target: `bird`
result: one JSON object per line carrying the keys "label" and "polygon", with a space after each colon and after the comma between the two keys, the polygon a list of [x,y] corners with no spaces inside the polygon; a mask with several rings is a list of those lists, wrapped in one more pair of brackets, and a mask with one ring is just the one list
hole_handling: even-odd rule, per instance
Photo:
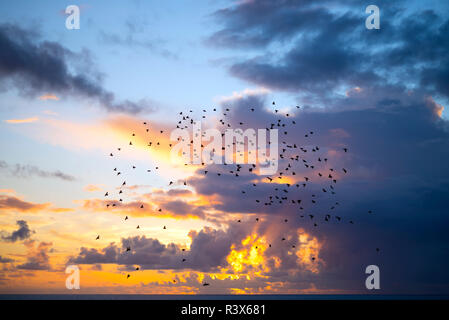
{"label": "bird", "polygon": [[100,235],[99,234],[96,238],[96,240],[99,240],[100,239]]}
{"label": "bird", "polygon": [[[275,209],[277,205],[283,210],[285,205],[297,206],[300,211],[300,217],[309,216],[313,225],[317,228],[320,215],[309,214],[307,205],[311,202],[316,210],[320,210],[327,197],[334,197],[338,191],[337,182],[337,169],[329,168],[333,163],[332,158],[325,158],[327,151],[321,151],[321,147],[315,145],[313,139],[317,136],[315,128],[310,128],[303,133],[307,143],[301,147],[302,134],[298,136],[298,132],[290,132],[290,128],[294,128],[298,119],[294,113],[283,113],[283,109],[276,106],[272,115],[277,118],[266,126],[267,131],[277,128],[282,133],[282,139],[278,142],[279,148],[280,168],[277,175],[273,175],[264,180],[258,177],[256,165],[246,167],[240,164],[235,165],[224,163],[224,165],[234,166],[229,170],[218,172],[203,161],[198,174],[204,174],[203,178],[207,184],[211,176],[218,179],[248,179],[252,185],[247,184],[249,188],[240,189],[240,200],[245,201],[246,196],[250,199],[253,190],[260,189],[255,204]],[[195,118],[196,112],[187,109],[179,112],[176,128],[186,129],[198,122]],[[242,126],[247,123],[243,118],[239,121],[229,122],[230,108],[226,106],[223,110],[223,116],[218,123],[225,129],[230,128],[232,123]],[[151,138],[147,145],[152,148],[158,148],[165,144],[162,140],[156,141]],[[119,205],[126,205],[126,196],[117,203],[115,199],[107,204],[107,207]],[[127,177],[127,170],[119,171],[119,167],[113,169],[114,175]],[[324,221],[329,222],[333,217],[340,222],[342,217],[334,215],[324,215]],[[204,146],[200,143],[201,149],[197,150],[193,145],[193,139],[189,141],[194,153],[202,153]],[[268,216],[255,217],[255,222],[270,222]],[[198,117],[204,119],[207,111],[212,109],[202,108]],[[328,207],[338,214],[338,203]],[[138,137],[139,133],[135,128],[129,134],[133,137]],[[149,126],[147,121],[142,121],[144,128],[149,133]],[[122,194],[126,183],[126,179],[117,193]],[[312,190],[303,196],[297,196],[303,190]],[[132,164],[131,168],[138,174],[138,167]],[[296,176],[306,176],[303,181],[298,181]],[[247,110],[255,112],[256,107],[249,106]],[[169,181],[168,186],[176,186],[175,181]],[[317,197],[312,192],[322,189]],[[131,146],[136,142],[133,138],[128,142]],[[347,168],[340,168],[344,174],[348,173]],[[286,248],[295,248],[295,245],[290,243]],[[232,142],[232,146],[238,147],[239,142]],[[346,153],[349,147],[345,146],[342,150]],[[154,130],[163,134],[165,130]],[[144,204],[140,203],[140,208],[144,210]],[[106,192],[105,197],[113,197]],[[238,219],[236,223],[242,223],[242,219]],[[154,170],[146,169],[149,174]],[[275,106],[277,102],[273,101],[271,105]],[[299,113],[300,106],[295,106]],[[282,219],[287,224],[289,219]],[[185,180],[182,185],[188,186]],[[115,156],[112,151],[109,156]],[[157,212],[163,212],[160,207]],[[350,219],[349,224],[355,224]],[[140,230],[140,224],[135,228]],[[126,251],[132,251],[129,246]],[[172,148],[171,143],[166,143]],[[324,179],[319,179],[316,174]],[[124,220],[129,220],[127,215]],[[281,239],[286,242],[286,237]],[[182,248],[182,253],[187,249]],[[220,135],[224,138],[224,132]],[[155,170],[160,169],[156,165]],[[367,213],[373,213],[369,209]],[[164,225],[163,230],[168,229]],[[182,262],[187,261],[183,257]],[[218,111],[214,107],[213,111]],[[297,137],[299,141],[294,141]],[[323,178],[327,176],[329,180]],[[191,186],[195,189],[195,185]]]}

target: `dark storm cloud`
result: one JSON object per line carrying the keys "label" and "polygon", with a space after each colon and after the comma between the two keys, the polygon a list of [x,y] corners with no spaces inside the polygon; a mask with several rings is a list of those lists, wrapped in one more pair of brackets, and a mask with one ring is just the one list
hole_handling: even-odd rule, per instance
{"label": "dark storm cloud", "polygon": [[19,227],[20,228],[16,230],[11,233],[11,234],[6,236],[2,235],[2,239],[5,241],[10,242],[15,242],[21,240],[25,240],[29,238],[34,231],[30,230],[30,229],[26,221],[22,220],[19,220],[16,222]]}
{"label": "dark storm cloud", "polygon": [[95,100],[108,111],[134,113],[152,109],[148,102],[144,100],[137,102],[126,100],[122,102],[117,102],[114,94],[101,86],[101,77],[98,73],[94,72],[87,53],[76,54],[56,42],[44,41],[37,42],[38,36],[34,33],[11,24],[0,24],[0,83],[13,86],[23,94],[30,95],[41,95],[49,92],[62,95],[74,95]]}
{"label": "dark storm cloud", "polygon": [[336,6],[326,1],[274,1],[256,0],[243,2],[235,6],[217,11],[215,15],[224,28],[210,36],[209,43],[234,49],[251,47],[256,49],[257,55],[243,59],[232,64],[229,68],[231,74],[247,81],[275,89],[295,92],[299,94],[323,97],[329,95],[341,85],[351,87],[366,87],[383,83],[417,85],[427,89],[429,93],[441,94],[448,97],[449,66],[449,20],[438,12],[430,10],[410,13],[403,8],[404,3],[392,1],[381,5],[381,30],[366,30],[365,25],[365,4],[358,1],[350,1]]}
{"label": "dark storm cloud", "polygon": [[[327,11],[321,8],[312,8],[309,1],[246,1],[232,8],[227,8],[219,10],[214,14],[215,18],[226,26],[212,35],[208,40],[209,43],[219,46],[231,47],[236,44],[239,47],[262,47],[267,45],[274,41],[286,41],[300,31],[310,31],[329,21],[332,17]],[[299,10],[299,5],[303,6],[303,10]]]}
{"label": "dark storm cloud", "polygon": [[[442,108],[421,89],[409,93],[402,87],[371,86],[335,100],[330,108],[324,109],[311,107],[291,110],[289,118],[269,110],[276,108],[263,96],[251,96],[224,103],[229,110],[227,119],[233,127],[264,128],[280,119],[288,125],[288,136],[280,135],[278,140],[308,148],[319,146],[321,151],[313,154],[302,154],[298,149],[292,152],[317,164],[316,159],[325,156],[329,158],[328,168],[333,168],[342,174],[336,185],[336,194],[333,199],[340,204],[335,210],[328,210],[333,202],[320,191],[320,182],[298,189],[289,187],[289,199],[310,199],[311,192],[317,194],[317,205],[304,204],[304,211],[299,210],[298,206],[286,203],[273,205],[268,207],[255,203],[255,199],[268,198],[275,186],[281,188],[281,184],[258,183],[254,188],[250,182],[254,177],[243,164],[239,178],[227,172],[235,169],[235,165],[213,166],[200,170],[189,181],[198,193],[217,196],[221,201],[213,207],[228,213],[255,213],[263,220],[282,228],[282,234],[287,235],[300,226],[324,244],[319,256],[325,261],[319,276],[306,276],[319,289],[341,288],[347,290],[364,291],[365,267],[375,263],[381,267],[383,292],[446,293],[449,279],[445,271],[449,265],[447,246],[449,239],[446,230],[449,225],[448,207],[449,191],[449,167],[444,159],[449,158],[449,123],[438,115]],[[283,275],[293,264],[282,248],[276,245],[276,254],[281,256],[286,265],[270,274],[271,279],[287,279],[289,287],[299,286],[301,278]],[[312,175],[311,169],[299,168],[295,171],[299,178]],[[315,132],[313,137],[305,138],[304,134],[311,130]],[[332,214],[331,222],[324,221],[324,214]],[[314,221],[306,217],[310,212],[315,215]],[[288,225],[281,222],[285,216],[289,218]],[[341,223],[335,220],[336,215],[343,217]],[[349,174],[343,175],[341,168],[346,168]],[[279,171],[286,167],[280,160]],[[343,146],[349,148],[348,154],[342,151]],[[275,245],[280,239],[271,238]],[[305,218],[299,218],[300,213],[306,214]],[[243,196],[240,190],[247,190]],[[214,172],[222,172],[220,177]],[[204,170],[210,171],[204,176]],[[380,248],[379,254],[374,248]],[[354,225],[347,223],[354,220]]]}
{"label": "dark storm cloud", "polygon": [[23,178],[28,178],[34,176],[45,178],[55,178],[60,179],[66,181],[74,181],[75,177],[71,175],[64,173],[59,170],[53,171],[48,171],[40,169],[36,166],[28,165],[24,165],[20,164],[10,165],[4,161],[0,160],[0,170],[7,170],[8,173],[16,177]]}

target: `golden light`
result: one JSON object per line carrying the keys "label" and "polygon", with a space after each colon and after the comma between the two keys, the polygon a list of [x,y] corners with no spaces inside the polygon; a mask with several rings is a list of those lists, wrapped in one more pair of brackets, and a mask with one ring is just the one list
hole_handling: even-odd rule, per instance
{"label": "golden light", "polygon": [[297,263],[304,267],[308,270],[314,273],[319,273],[319,265],[323,263],[323,261],[319,260],[319,254],[322,244],[318,241],[316,237],[313,237],[306,233],[301,229],[299,229],[298,232],[299,247],[296,253],[297,258],[298,256]]}
{"label": "golden light", "polygon": [[[261,275],[260,271],[269,271],[269,269],[266,265],[266,260],[264,254],[268,246],[264,237],[259,237],[256,233],[250,235],[241,242],[243,249],[237,250],[235,245],[231,245],[231,251],[226,259],[229,265],[234,273],[238,273],[245,272],[249,267],[256,273]],[[247,279],[249,276],[247,274]]]}

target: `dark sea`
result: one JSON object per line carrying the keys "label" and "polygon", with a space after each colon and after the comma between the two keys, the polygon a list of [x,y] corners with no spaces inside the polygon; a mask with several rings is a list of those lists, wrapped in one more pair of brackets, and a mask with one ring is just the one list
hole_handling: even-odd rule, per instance
{"label": "dark sea", "polygon": [[0,300],[449,300],[449,295],[382,295],[378,294],[368,295],[320,295],[316,294],[306,295],[157,295],[135,294],[0,294]]}

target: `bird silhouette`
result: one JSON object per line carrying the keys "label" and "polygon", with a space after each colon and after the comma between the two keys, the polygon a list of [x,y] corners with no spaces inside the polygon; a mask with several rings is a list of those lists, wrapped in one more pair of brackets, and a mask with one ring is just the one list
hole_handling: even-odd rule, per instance
{"label": "bird silhouette", "polygon": [[[333,205],[338,194],[337,180],[339,175],[328,147],[317,145],[314,140],[321,134],[314,128],[308,128],[301,133],[296,125],[300,118],[290,112],[285,112],[272,101],[275,120],[269,121],[266,126],[266,130],[278,129],[280,134],[280,140],[278,144],[279,158],[279,169],[277,173],[262,179],[258,172],[255,164],[249,165],[222,163],[231,170],[218,170],[205,161],[198,165],[195,175],[200,175],[206,184],[213,178],[225,184],[232,184],[236,181],[245,181],[245,187],[237,189],[240,196],[237,200],[244,205],[246,201],[250,201],[261,211],[253,210],[260,216],[255,218],[255,222],[260,222],[259,226],[264,227],[264,223],[273,223],[273,218],[269,216],[270,210],[274,213],[283,212],[287,213],[282,219],[287,228],[293,219],[287,206],[291,206],[300,212],[300,217],[310,217],[310,224],[317,228],[320,220],[329,225],[335,220],[340,222],[344,216],[338,209],[338,201]],[[208,108],[202,108],[198,110],[184,110],[176,113],[176,127],[184,130],[189,128],[208,115]],[[244,118],[238,120],[234,118],[237,108],[231,114],[229,106],[222,109],[223,115],[216,113],[218,126],[225,130],[236,124],[242,126],[247,124]],[[150,130],[158,135],[146,134],[147,139],[143,146],[157,150],[166,145],[159,137],[167,131],[159,129]],[[139,140],[133,140],[144,130],[148,133],[151,126],[147,121],[142,121],[140,129],[133,127],[129,133],[132,137],[128,145],[139,147]],[[133,176],[127,176],[132,172],[138,174],[140,169],[135,164],[129,166],[132,170],[115,167],[111,172],[115,176],[120,175],[131,183]],[[123,195],[116,204],[116,199],[109,199],[106,204],[107,208],[118,206],[126,209],[128,195]],[[188,140],[195,155],[201,154],[205,146],[200,144],[200,150],[194,145],[193,136]],[[124,180],[118,193],[120,195],[127,193],[126,180]],[[146,168],[143,171],[153,175],[160,168],[157,162],[154,170]],[[128,151],[126,147],[119,153],[109,155],[118,159]],[[339,215],[322,214],[319,210],[329,209]],[[282,250],[290,250],[297,247],[290,243]],[[173,180],[167,184],[174,187],[181,181]],[[225,147],[237,147],[240,142],[235,141]],[[255,112],[256,108],[251,106],[243,112]],[[113,193],[106,192],[104,196],[113,198]],[[239,227],[244,227],[242,220],[238,219]],[[298,113],[303,112],[297,104],[296,109]],[[341,168],[344,174],[348,173],[347,168]],[[146,205],[139,203],[140,209],[144,209]],[[343,147],[343,152],[348,153],[348,147]],[[135,207],[135,203],[129,202],[130,207]],[[185,141],[180,136],[177,141]],[[349,224],[354,224],[354,220],[349,220]],[[131,247],[127,247],[125,251],[131,251]],[[171,149],[172,143],[166,143]],[[345,159],[338,159],[339,164]],[[156,212],[163,212],[160,207]],[[192,133],[198,136],[203,133]],[[183,185],[188,186],[185,179]],[[163,231],[168,228],[164,224]],[[182,258],[182,262],[186,262],[186,258]],[[140,230],[140,224],[135,228]],[[284,236],[281,241],[287,241]],[[187,249],[181,248],[182,253]],[[224,132],[220,135],[224,139]],[[250,153],[249,149],[243,152]],[[204,282],[203,286],[210,285]],[[213,108],[214,113],[218,108]],[[223,145],[222,152],[226,149]],[[257,199],[253,198],[257,193]],[[217,153],[214,148],[213,154]],[[126,215],[125,221],[129,219]],[[193,183],[192,188],[196,189]]]}

